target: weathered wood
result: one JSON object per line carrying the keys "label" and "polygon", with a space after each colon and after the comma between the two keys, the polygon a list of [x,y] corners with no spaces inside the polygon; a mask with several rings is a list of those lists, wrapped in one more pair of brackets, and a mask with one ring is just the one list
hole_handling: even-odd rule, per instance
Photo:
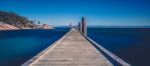
{"label": "weathered wood", "polygon": [[30,64],[26,66],[114,66],[102,55],[104,54],[100,54],[102,53],[96,49],[87,39],[76,30],[74,29],[72,29],[69,33],[65,35],[65,36],[61,41],[57,42],[51,47],[43,54]]}

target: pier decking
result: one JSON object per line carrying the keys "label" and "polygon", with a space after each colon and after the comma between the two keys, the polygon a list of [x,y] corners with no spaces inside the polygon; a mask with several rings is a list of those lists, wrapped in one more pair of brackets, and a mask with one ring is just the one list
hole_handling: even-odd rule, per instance
{"label": "pier decking", "polygon": [[113,66],[103,55],[103,54],[96,49],[85,37],[76,30],[75,29],[71,29],[73,30],[69,30],[71,31],[69,32],[62,38],[51,47],[35,60],[29,64],[25,64],[25,65],[30,66]]}

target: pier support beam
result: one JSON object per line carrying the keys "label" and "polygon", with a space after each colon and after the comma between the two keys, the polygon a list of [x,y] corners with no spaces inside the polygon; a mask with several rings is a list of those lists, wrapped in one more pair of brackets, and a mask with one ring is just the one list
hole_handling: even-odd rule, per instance
{"label": "pier support beam", "polygon": [[83,23],[79,22],[79,27],[78,25],[79,31],[80,32],[82,33],[82,24]]}
{"label": "pier support beam", "polygon": [[82,17],[82,23],[81,21],[82,25],[82,32],[86,37],[87,33],[87,28],[86,21],[85,17]]}
{"label": "pier support beam", "polygon": [[86,21],[85,17],[82,17],[81,22],[79,22],[78,28],[79,32],[80,32],[86,36],[87,36],[87,28]]}

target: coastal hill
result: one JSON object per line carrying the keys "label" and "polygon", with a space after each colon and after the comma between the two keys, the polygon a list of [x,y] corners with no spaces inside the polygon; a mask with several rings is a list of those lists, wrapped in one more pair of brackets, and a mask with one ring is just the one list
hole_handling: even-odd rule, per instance
{"label": "coastal hill", "polygon": [[23,16],[21,16],[13,12],[9,12],[3,11],[0,10],[0,30],[7,30],[11,29],[9,30],[14,29],[53,29],[53,27],[46,24],[40,25],[36,25],[36,24],[33,20],[29,20],[27,17]]}
{"label": "coastal hill", "polygon": [[27,18],[23,16],[21,16],[13,12],[0,11],[0,22],[2,22],[6,24],[7,24],[18,27],[19,28],[34,28],[34,24],[35,25],[32,20],[30,20]]}

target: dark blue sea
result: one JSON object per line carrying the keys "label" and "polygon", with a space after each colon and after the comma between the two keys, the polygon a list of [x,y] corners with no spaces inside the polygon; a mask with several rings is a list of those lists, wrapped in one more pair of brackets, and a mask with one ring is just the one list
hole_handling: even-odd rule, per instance
{"label": "dark blue sea", "polygon": [[14,30],[0,31],[0,66],[19,66],[37,54],[49,46],[54,42],[64,35],[69,29],[65,28],[57,28],[59,29],[49,30]]}
{"label": "dark blue sea", "polygon": [[[150,65],[149,61],[150,57],[150,28],[88,28],[88,36],[101,45],[124,60],[131,64],[133,66],[148,66]],[[54,42],[64,35],[70,29],[64,28],[57,28],[59,29],[49,30],[14,30],[4,31],[0,31],[0,66],[19,66],[43,50],[49,46]]]}
{"label": "dark blue sea", "polygon": [[150,60],[149,62],[150,58],[150,28],[89,28],[88,31],[88,36],[101,45],[107,49],[121,58],[132,65],[133,66],[150,66]]}

